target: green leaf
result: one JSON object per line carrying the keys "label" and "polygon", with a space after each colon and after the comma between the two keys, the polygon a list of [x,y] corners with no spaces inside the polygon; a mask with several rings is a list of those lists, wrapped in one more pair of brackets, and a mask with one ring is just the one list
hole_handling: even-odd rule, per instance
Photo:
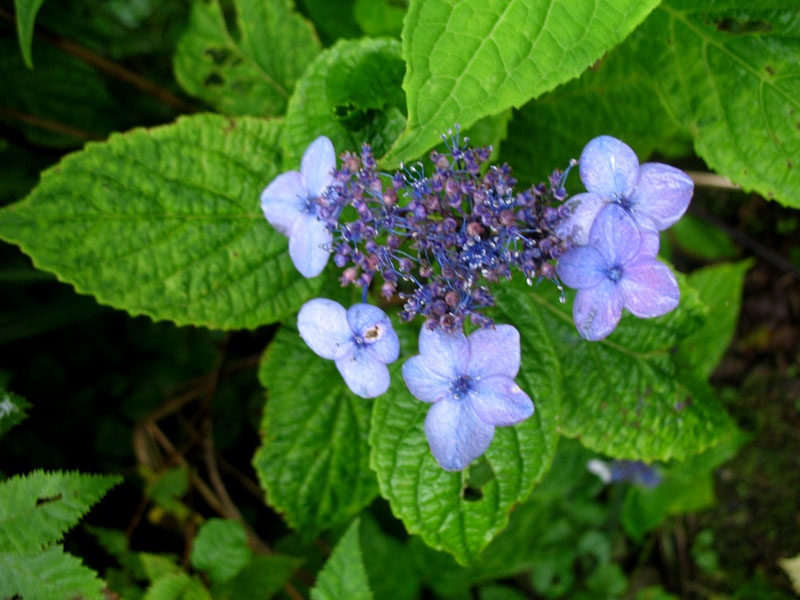
{"label": "green leaf", "polygon": [[650,461],[685,457],[699,452],[717,442],[730,425],[730,419],[707,383],[691,369],[686,369],[677,358],[676,345],[703,323],[706,310],[696,293],[678,273],[682,296],[680,306],[669,314],[653,319],[639,319],[625,313],[615,333],[600,342],[589,342],[579,337],[571,317],[574,293],[567,293],[567,304],[560,304],[558,292],[551,285],[543,285],[535,292],[525,291],[524,282],[504,286],[498,293],[500,307],[504,297],[516,293],[523,303],[508,322],[519,323],[519,315],[536,314],[544,323],[543,329],[552,341],[556,356],[551,359],[560,362],[564,389],[564,401],[559,420],[559,432],[572,437],[578,437],[585,446],[613,457]]}
{"label": "green leaf", "polygon": [[339,0],[335,3],[328,0],[299,0],[298,4],[312,20],[323,41],[326,46],[331,44],[340,38],[359,38],[362,34],[353,14],[356,0]]}
{"label": "green leaf", "polygon": [[377,473],[382,495],[389,501],[396,516],[402,519],[409,533],[420,535],[429,546],[451,552],[461,564],[475,561],[482,550],[507,523],[510,510],[529,495],[534,483],[548,469],[556,447],[556,417],[562,397],[560,373],[554,350],[540,317],[534,313],[521,313],[519,295],[509,294],[504,301],[497,301],[503,314],[516,316],[497,321],[514,323],[521,333],[522,365],[517,381],[535,403],[535,414],[517,426],[497,428],[491,445],[482,459],[463,472],[446,472],[437,464],[430,451],[424,430],[424,420],[429,406],[410,395],[403,382],[399,364],[391,367],[393,383],[388,393],[376,399],[370,435],[372,449],[371,466]]}
{"label": "green leaf", "polygon": [[416,600],[420,593],[419,575],[415,567],[413,552],[407,544],[381,530],[377,522],[366,510],[360,517],[360,543],[363,555],[364,563],[374,596],[378,598],[390,598],[394,600]]}
{"label": "green leaf", "polygon": [[83,565],[80,559],[65,552],[59,544],[45,549],[19,553],[0,553],[0,597],[5,598],[21,597],[25,600],[63,600],[67,598],[80,598],[84,600],[105,600],[106,596],[103,592],[105,585],[98,577],[97,573]]}
{"label": "green leaf", "polygon": [[714,225],[691,214],[686,214],[673,226],[669,230],[668,234],[674,243],[686,254],[707,261],[735,258],[739,251],[725,231]]}
{"label": "green leaf", "polygon": [[800,79],[796,76],[800,67],[797,46],[800,41],[800,22],[796,19],[797,3],[793,0],[781,0],[755,4],[740,0],[671,0],[661,5],[631,39],[644,72],[655,81],[665,102],[677,121],[688,126],[694,138],[695,149],[710,167],[743,187],[792,207],[800,207],[800,134]]}
{"label": "green leaf", "polygon": [[356,0],[353,13],[355,20],[366,35],[376,37],[384,36],[399,37],[403,26],[403,20],[406,10],[402,4],[398,5],[397,0]]}
{"label": "green leaf", "polygon": [[[566,83],[515,111],[509,129],[509,135],[502,147],[501,157],[514,168],[514,175],[521,181],[529,184],[544,181],[555,168],[564,169],[572,158],[578,158],[584,146],[592,139],[600,135],[612,135],[630,145],[643,163],[655,150],[672,154],[681,150],[674,142],[675,137],[689,137],[687,133],[675,122],[659,100],[655,80],[631,66],[635,50],[627,40],[613,50],[594,67],[585,71],[579,79]],[[574,183],[579,182],[577,168],[568,180]]]}
{"label": "green leaf", "polygon": [[26,411],[33,406],[23,398],[0,387],[0,436],[4,435],[8,430],[22,422],[28,416]]}
{"label": "green leaf", "polygon": [[348,521],[373,499],[377,491],[374,474],[368,468],[369,447],[367,442],[372,401],[359,398],[349,391],[332,361],[325,360],[312,353],[294,329],[282,327],[264,355],[258,377],[267,391],[267,401],[261,426],[262,445],[254,457],[253,464],[267,495],[268,503],[283,514],[289,524],[309,538],[313,538],[319,531]]}
{"label": "green leaf", "polygon": [[288,254],[287,239],[268,225],[259,207],[259,192],[279,173],[280,153],[277,146],[281,123],[247,118],[232,120],[214,114],[180,118],[175,124],[113,136],[107,143],[87,145],[86,150],[70,155],[44,174],[39,185],[25,201],[0,210],[0,238],[19,244],[40,269],[51,271],[83,293],[93,294],[99,302],[157,319],[220,328],[254,327],[281,319],[296,310],[320,286],[321,278],[306,281],[295,269]]}
{"label": "green leaf", "polygon": [[247,535],[241,524],[232,520],[213,518],[203,524],[194,540],[191,555],[191,563],[194,568],[207,571],[211,580],[215,582],[224,582],[233,578],[248,564],[253,553],[247,544]]}
{"label": "green leaf", "polygon": [[408,66],[403,85],[408,101],[408,127],[383,161],[389,166],[418,157],[438,142],[440,134],[457,123],[466,128],[482,117],[500,112],[512,106],[519,106],[579,74],[629,34],[657,4],[659,0],[492,0],[467,0],[456,3],[446,0],[412,0],[403,28],[403,56]]}
{"label": "green leaf", "polygon": [[359,541],[359,520],[356,519],[338,542],[333,552],[318,576],[315,587],[311,591],[311,600],[372,600],[373,596],[370,589],[366,571],[364,567]]}
{"label": "green leaf", "polygon": [[200,581],[181,571],[164,575],[153,583],[148,589],[144,595],[143,600],[212,600],[211,596]]}
{"label": "green leaf", "polygon": [[318,56],[298,83],[288,106],[283,141],[286,165],[293,167],[298,164],[308,144],[320,135],[329,136],[338,152],[359,150],[363,141],[370,143],[376,156],[380,156],[398,136],[405,125],[404,107],[405,101],[400,85],[405,67],[400,54],[400,42],[389,39],[363,39],[356,41],[341,41]]}
{"label": "green leaf", "polygon": [[34,24],[36,15],[44,0],[14,0],[18,36],[20,49],[26,65],[32,69],[33,67],[32,52],[31,52]]}
{"label": "green leaf", "polygon": [[65,532],[76,524],[83,515],[113,487],[123,480],[118,476],[87,475],[74,472],[46,472],[38,470],[26,475],[16,475],[0,484],[0,551],[31,551],[60,540]]}
{"label": "green leaf", "polygon": [[178,43],[174,61],[176,79],[187,92],[206,101],[221,112],[234,115],[276,116],[282,114],[295,83],[319,50],[320,45],[313,28],[306,20],[293,12],[291,0],[235,0],[238,34],[236,39],[228,29],[219,0],[194,0],[188,27]]}
{"label": "green leaf", "polygon": [[291,577],[302,561],[294,557],[272,554],[267,556],[261,555],[254,555],[249,563],[235,578],[220,584],[216,583],[212,586],[213,598],[217,600],[267,600],[279,592],[281,588]]}
{"label": "green leaf", "polygon": [[710,376],[719,363],[733,338],[738,320],[745,274],[752,265],[751,259],[735,263],[725,263],[696,270],[688,278],[689,283],[699,293],[702,300],[709,308],[708,319],[703,327],[682,340],[678,347],[678,361],[706,377]]}
{"label": "green leaf", "polygon": [[498,584],[494,584],[480,588],[479,595],[479,600],[525,600],[530,597],[521,590],[508,586]]}

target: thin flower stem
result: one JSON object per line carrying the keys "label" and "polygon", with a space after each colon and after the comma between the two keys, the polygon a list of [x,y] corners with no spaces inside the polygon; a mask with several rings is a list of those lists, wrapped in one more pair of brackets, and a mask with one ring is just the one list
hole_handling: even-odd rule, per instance
{"label": "thin flower stem", "polygon": [[740,186],[730,181],[727,177],[711,172],[687,171],[685,173],[690,177],[696,186],[701,187],[707,187],[720,189],[741,190]]}

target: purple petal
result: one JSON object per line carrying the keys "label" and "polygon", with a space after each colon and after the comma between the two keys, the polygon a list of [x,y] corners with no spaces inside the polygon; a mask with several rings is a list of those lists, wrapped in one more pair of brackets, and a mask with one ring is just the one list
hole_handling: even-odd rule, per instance
{"label": "purple petal", "polygon": [[372,305],[359,303],[350,307],[347,312],[347,319],[353,332],[362,338],[365,344],[365,349],[376,359],[385,364],[394,362],[399,357],[399,340],[387,315],[379,308]]}
{"label": "purple petal", "polygon": [[491,443],[494,433],[494,426],[483,422],[477,416],[468,401],[447,398],[433,404],[429,410],[425,422],[425,432],[432,452],[439,465],[446,471],[461,471],[473,460],[483,454]]}
{"label": "purple petal", "polygon": [[315,353],[324,358],[334,360],[346,355],[353,349],[353,333],[347,320],[347,314],[343,306],[332,300],[321,298],[316,298],[304,303],[298,315],[298,329],[302,338]]}
{"label": "purple petal", "polygon": [[452,380],[465,373],[470,355],[469,343],[463,333],[446,333],[439,329],[431,330],[424,324],[420,330],[419,345],[420,354],[429,370],[447,379]]}
{"label": "purple petal", "polygon": [[324,136],[320,136],[309,145],[304,154],[301,165],[301,171],[309,197],[319,197],[322,193],[334,180],[332,173],[336,166],[336,157],[334,148],[331,140]]}
{"label": "purple petal", "polygon": [[657,260],[645,258],[625,267],[623,276],[619,283],[619,287],[625,308],[637,317],[644,318],[649,318],[662,315],[676,308],[680,299],[680,292],[676,278],[668,267]]}
{"label": "purple petal", "polygon": [[573,319],[581,336],[590,341],[596,341],[607,337],[616,327],[621,317],[623,303],[621,294],[616,284],[609,280],[606,280],[594,288],[579,290],[576,296],[573,308]]}
{"label": "purple petal", "polygon": [[572,249],[559,258],[556,267],[557,274],[564,284],[571,288],[578,289],[590,288],[595,286],[605,279],[606,273],[610,266],[597,249],[591,246],[579,246]]}
{"label": "purple petal", "polygon": [[682,171],[671,166],[659,163],[646,163],[640,166],[640,176],[635,189],[630,199],[635,213],[641,214],[649,218],[659,231],[668,228],[678,221],[688,208],[693,192],[693,181]]}
{"label": "purple petal", "polygon": [[422,356],[418,355],[412,357],[403,364],[402,373],[403,378],[411,394],[423,402],[435,402],[447,397],[451,397],[450,384],[450,380],[442,377],[429,370],[426,365]]}
{"label": "purple petal", "polygon": [[636,219],[640,234],[640,245],[638,250],[637,257],[633,260],[638,260],[644,257],[655,258],[658,254],[660,246],[660,239],[658,231],[655,229],[650,220],[643,216],[639,215]]}
{"label": "purple petal", "polygon": [[289,171],[278,176],[264,189],[261,195],[261,205],[263,213],[270,224],[282,234],[288,235],[295,223],[300,217],[305,206],[306,193],[300,173],[296,171]]}
{"label": "purple petal", "polygon": [[638,252],[640,245],[640,235],[639,230],[632,216],[620,206],[615,204],[610,204],[601,210],[590,232],[589,244],[598,250],[609,266],[620,266],[631,260]]}
{"label": "purple petal", "polygon": [[617,139],[610,136],[600,136],[590,141],[584,148],[579,160],[580,177],[587,190],[608,199],[630,196],[639,177],[639,162],[637,156],[629,146]]}
{"label": "purple petal", "polygon": [[566,240],[571,238],[577,245],[584,245],[588,243],[589,232],[598,213],[607,203],[601,196],[591,193],[582,193],[574,196],[563,205],[570,210],[570,216],[556,226],[555,231],[559,238]]}
{"label": "purple petal", "polygon": [[327,264],[330,253],[329,249],[332,242],[332,235],[323,222],[307,213],[296,221],[290,233],[289,250],[290,256],[297,270],[306,278],[310,278],[318,276]]}
{"label": "purple petal", "polygon": [[512,378],[502,375],[495,375],[481,379],[475,383],[469,397],[474,411],[483,422],[498,426],[506,426],[516,424],[530,417],[534,411],[534,405],[528,396],[515,382]]}
{"label": "purple petal", "polygon": [[504,375],[513,379],[517,375],[520,365],[520,334],[513,326],[500,324],[493,327],[476,330],[468,336],[470,355],[466,373],[473,378],[486,377],[493,375]]}
{"label": "purple petal", "polygon": [[387,391],[390,384],[390,374],[385,364],[373,358],[369,352],[354,346],[353,351],[335,361],[336,366],[351,391],[362,398],[373,398],[381,395]]}

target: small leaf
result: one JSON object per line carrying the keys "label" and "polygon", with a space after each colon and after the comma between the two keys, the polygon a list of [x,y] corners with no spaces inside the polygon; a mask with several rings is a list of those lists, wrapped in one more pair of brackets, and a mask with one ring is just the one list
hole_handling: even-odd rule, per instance
{"label": "small leaf", "polygon": [[144,595],[143,600],[212,600],[211,596],[200,581],[181,571],[164,575],[153,583],[148,589]]}
{"label": "small leaf", "polygon": [[678,346],[678,361],[706,377],[710,376],[719,363],[733,338],[738,320],[745,274],[752,265],[752,261],[747,260],[736,263],[725,263],[696,270],[688,276],[689,283],[699,293],[702,300],[709,308],[708,320],[700,329],[683,339]]}
{"label": "small leaf", "polygon": [[292,169],[298,165],[305,149],[318,135],[325,135],[331,139],[338,153],[348,150],[358,151],[363,142],[371,143],[376,157],[384,153],[402,130],[405,124],[403,91],[400,86],[404,70],[399,41],[388,39],[367,39],[341,41],[319,55],[298,83],[287,110],[283,141],[286,165]]}
{"label": "small leaf", "polygon": [[234,578],[223,583],[215,583],[212,587],[213,599],[218,600],[267,600],[279,592],[281,588],[291,577],[302,561],[297,558],[275,554],[265,555],[254,555],[247,566]]}
{"label": "small leaf", "polygon": [[711,0],[696,2],[669,0],[660,5],[631,39],[640,62],[642,74],[656,82],[661,97],[676,120],[688,126],[692,133],[696,151],[712,168],[748,190],[754,190],[787,206],[800,208],[800,134],[800,79],[797,75],[800,64],[797,50],[800,34],[796,0],[777,0],[768,4]]}
{"label": "small leaf", "polygon": [[370,471],[368,462],[369,450],[367,442],[372,401],[359,398],[349,391],[333,362],[320,358],[311,352],[294,329],[282,327],[264,355],[259,372],[259,378],[268,396],[261,427],[262,445],[254,457],[253,464],[267,495],[268,503],[283,514],[290,525],[310,538],[322,530],[348,521],[373,499],[377,492],[374,474]]}
{"label": "small leaf", "polygon": [[31,404],[21,397],[0,387],[0,437],[8,431],[8,430],[22,422],[28,416],[26,411],[31,408]]}
{"label": "small leaf", "polygon": [[105,144],[88,144],[85,150],[68,156],[42,176],[42,181],[27,199],[0,211],[0,238],[18,243],[40,268],[54,272],[81,292],[93,294],[100,302],[137,314],[216,328],[254,327],[280,319],[296,310],[321,283],[321,278],[306,281],[295,269],[288,254],[287,238],[274,231],[265,220],[259,206],[259,193],[279,173],[280,155],[277,144],[281,123],[247,118],[232,120],[212,114],[180,118],[175,124],[113,136]]}
{"label": "small leaf", "polygon": [[318,576],[315,587],[311,591],[311,600],[372,600],[373,596],[370,589],[366,571],[364,567],[359,541],[359,521],[357,518],[338,542],[333,552]]}
{"label": "small leaf", "polygon": [[14,0],[16,15],[17,27],[20,49],[26,65],[31,69],[33,68],[32,51],[32,43],[34,24],[36,15],[44,0]]}
{"label": "small leaf", "polygon": [[207,571],[211,580],[217,582],[225,582],[236,576],[249,562],[253,551],[247,546],[247,535],[241,524],[235,521],[216,518],[212,518],[202,525],[193,543],[191,555],[191,563],[194,568]]}
{"label": "small leaf", "polygon": [[80,598],[84,600],[105,600],[106,596],[103,592],[105,585],[99,578],[97,573],[83,565],[81,560],[65,552],[59,544],[42,551],[38,550],[19,553],[8,553],[0,552],[0,598],[13,598],[18,596],[27,600],[63,600],[67,598]]}
{"label": "small leaf", "polygon": [[218,0],[194,0],[188,26],[178,44],[174,59],[174,67],[177,80],[187,92],[206,101],[221,112],[233,115],[275,116],[282,114],[295,83],[319,50],[320,45],[313,29],[307,21],[293,12],[291,0],[235,0],[239,38],[235,39],[228,30],[222,8]]}
{"label": "small leaf", "polygon": [[512,106],[519,106],[579,74],[629,34],[657,4],[659,0],[554,0],[550,2],[535,0],[467,0],[455,3],[448,0],[412,0],[404,22],[403,36],[403,56],[408,66],[403,84],[408,104],[408,126],[384,160],[387,166],[417,158],[438,143],[440,134],[456,123],[467,128],[482,117],[500,112]]}
{"label": "small leaf", "polygon": [[0,551],[33,551],[61,539],[64,533],[75,525],[81,517],[113,487],[123,480],[118,476],[87,475],[74,472],[46,472],[38,470],[26,475],[16,475],[0,484]]}

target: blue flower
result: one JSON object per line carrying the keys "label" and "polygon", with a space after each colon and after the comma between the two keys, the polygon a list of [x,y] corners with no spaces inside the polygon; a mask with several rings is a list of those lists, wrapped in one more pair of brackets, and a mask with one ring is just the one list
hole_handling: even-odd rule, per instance
{"label": "blue flower", "polygon": [[615,329],[620,319],[623,307],[636,316],[642,318],[650,318],[665,314],[678,305],[680,294],[676,279],[668,267],[655,259],[658,246],[648,242],[647,234],[640,234],[631,216],[618,205],[609,205],[599,213],[588,235],[590,245],[575,247],[559,259],[556,270],[563,283],[578,290],[573,308],[573,318],[580,335],[589,340],[602,340]]}
{"label": "blue flower", "polygon": [[305,303],[298,314],[298,327],[301,337],[317,355],[334,361],[349,388],[357,395],[366,398],[373,398],[386,392],[390,383],[390,375],[386,365],[395,361],[399,355],[399,340],[387,315],[377,307],[366,304],[355,304],[347,310],[340,304],[332,300],[317,297]]}
{"label": "blue flower", "polygon": [[609,136],[600,136],[590,141],[583,150],[579,162],[580,177],[588,192],[576,195],[564,205],[570,216],[558,225],[556,231],[563,240],[569,237],[578,245],[586,244],[594,220],[604,206],[612,203],[621,206],[632,216],[640,230],[659,231],[669,228],[685,213],[693,193],[693,182],[684,172],[671,166],[659,163],[645,163],[640,166],[637,156],[629,146],[617,139]]}
{"label": "blue flower", "polygon": [[317,200],[334,181],[333,171],[336,165],[335,151],[331,141],[326,137],[320,136],[309,145],[303,156],[300,171],[290,171],[282,174],[273,180],[261,194],[261,205],[264,215],[271,225],[281,233],[289,237],[289,252],[294,265],[303,276],[310,278],[319,275],[326,265],[330,254],[332,235],[323,219],[319,218]]}
{"label": "blue flower", "polygon": [[662,479],[660,473],[654,468],[641,461],[621,460],[615,460],[611,462],[607,462],[597,459],[592,459],[587,464],[587,469],[591,472],[599,477],[604,483],[621,482],[626,481],[649,488],[653,488],[660,484]]}
{"label": "blue flower", "polygon": [[499,325],[495,327],[477,330],[467,337],[462,333],[453,334],[423,326],[419,338],[420,354],[409,359],[403,366],[403,377],[411,393],[421,401],[432,403],[425,421],[425,430],[432,453],[442,468],[448,471],[459,471],[485,452],[493,438],[495,426],[509,426],[520,422],[533,415],[534,407],[529,397],[514,381],[520,366],[520,344],[518,331],[510,325]]}

